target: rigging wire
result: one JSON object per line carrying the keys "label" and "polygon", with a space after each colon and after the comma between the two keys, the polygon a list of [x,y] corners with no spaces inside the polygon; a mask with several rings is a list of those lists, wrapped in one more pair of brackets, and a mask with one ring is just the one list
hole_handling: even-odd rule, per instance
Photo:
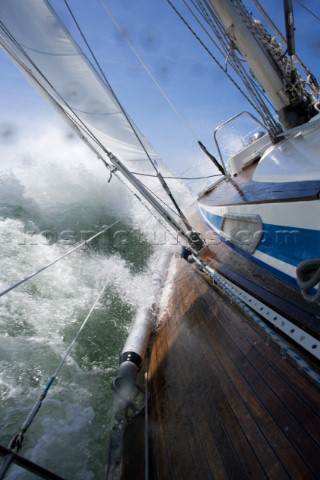
{"label": "rigging wire", "polygon": [[[264,116],[266,111],[267,115],[271,117],[271,114],[262,100],[261,97],[274,109],[274,108],[271,102],[254,81],[242,67],[240,61],[236,56],[234,51],[227,42],[223,27],[220,21],[211,8],[207,11],[201,1],[202,0],[198,0],[198,7],[193,0],[190,1],[194,7],[210,26],[223,48],[220,47],[218,42],[216,42],[210,33],[200,21],[185,0],[182,1],[191,14],[214,45],[221,55],[226,56],[226,65],[224,69],[225,73],[227,72],[227,64],[229,63],[234,70],[240,77],[247,88],[250,91],[258,109],[257,111],[264,119],[266,124],[268,124],[268,117]],[[217,25],[219,25],[219,30],[215,25],[211,17],[213,17]],[[243,93],[239,88],[240,92]]]}
{"label": "rigging wire", "polygon": [[[208,16],[211,16],[214,21],[209,23],[215,32],[221,44],[224,45],[226,57],[226,62],[228,62],[241,79],[246,88],[251,94],[253,100],[257,106],[257,110],[264,121],[265,125],[269,125],[270,130],[277,133],[278,129],[277,125],[273,119],[273,115],[268,108],[267,104],[276,112],[274,106],[260,85],[251,74],[249,74],[243,65],[244,60],[237,57],[235,53],[233,42],[226,33],[225,28],[220,19],[215,12],[211,5],[209,8],[209,6],[205,0],[195,0],[201,4],[204,2],[208,9]],[[220,35],[217,31],[215,24],[219,27]]]}
{"label": "rigging wire", "polygon": [[185,25],[195,37],[205,50],[219,67],[223,72],[229,79],[233,84],[242,94],[252,107],[260,116],[260,112],[251,100],[245,93],[241,88],[225,69],[218,60],[204,43],[187,21],[170,0],[166,0],[167,2],[176,13]]}
{"label": "rigging wire", "polygon": [[303,8],[311,15],[315,18],[320,21],[320,17],[317,15],[307,7],[300,1],[299,0],[295,0],[296,2],[297,3]]}
{"label": "rigging wire", "polygon": [[[24,439],[24,435],[28,430],[41,407],[50,389],[57,377],[76,342],[101,298],[109,282],[109,280],[101,290],[99,294],[69,346],[53,374],[49,379],[46,386],[40,395],[39,399],[34,404],[22,425],[20,430],[12,439],[8,448],[11,450],[15,449],[17,452],[21,449]],[[149,212],[156,220],[169,234],[175,241],[177,243],[182,247],[183,245],[178,237],[174,235],[172,231],[168,228],[167,224],[162,222],[155,214],[153,210],[144,202],[141,199],[132,189],[130,183],[128,184],[114,172],[119,181],[125,185],[137,199]],[[13,457],[9,454],[4,458],[3,466],[7,470],[13,461]],[[94,237],[97,237],[97,233]]]}
{"label": "rigging wire", "polygon": [[[83,121],[68,107],[75,116],[79,121],[77,122],[63,107],[44,87],[28,68],[28,72],[32,78],[39,87],[61,113],[67,117],[73,128],[77,130],[79,134],[83,141],[87,144],[103,163],[110,171],[111,173],[115,174],[115,169],[109,164],[106,161],[95,149],[93,145],[83,136],[81,132],[84,131],[87,133],[89,132],[89,136],[103,151],[105,153],[110,157],[112,157],[112,155],[91,132],[90,130],[87,131],[87,128]],[[26,65],[12,52],[10,48],[3,44],[3,46],[8,53],[14,58],[16,62],[20,65],[22,69],[27,69]],[[121,182],[141,201],[137,195],[132,189],[128,187],[128,184],[123,181]],[[152,211],[144,203],[144,205],[151,214],[159,221]],[[58,97],[62,99],[60,100],[68,106],[62,97],[56,92]],[[39,72],[42,77],[46,80],[45,76],[40,72]],[[120,177],[117,175],[115,176],[121,181]],[[20,46],[17,42],[17,48],[20,48]],[[29,56],[25,53],[26,58]],[[30,63],[33,63],[30,58]],[[23,55],[23,50],[21,47],[22,53]],[[0,26],[2,23],[0,21]],[[147,187],[144,185],[145,189]],[[110,182],[111,176],[109,180]]]}
{"label": "rigging wire", "polygon": [[[50,83],[48,80],[36,66],[32,60],[10,33],[3,24],[1,21],[0,26],[6,30],[8,36],[14,44],[27,59],[40,75],[49,85],[60,99],[72,113],[76,117],[77,121],[67,112],[39,81],[26,65],[19,59],[5,43],[2,43],[5,49],[23,69],[28,71],[29,74],[44,93],[61,113],[69,120],[72,125],[78,132],[85,131],[93,141],[95,143],[101,148],[103,152],[107,154],[111,161],[112,161],[113,154],[106,149],[103,145],[88,128]],[[95,149],[85,137],[80,132],[80,136],[85,143],[91,148],[98,157],[113,174],[115,171]],[[184,215],[174,200],[175,205],[178,209],[179,218],[183,221],[189,230],[193,230],[191,226]],[[165,205],[172,210],[163,200],[157,197]],[[144,186],[150,193],[150,190],[145,184]],[[128,183],[122,182],[127,187],[128,189]],[[119,175],[115,176],[120,180]],[[149,212],[152,210],[146,207]],[[156,196],[152,191],[152,196]],[[157,176],[161,175],[158,171]],[[139,198],[135,193],[133,194],[138,198]],[[157,218],[153,213],[152,215]]]}
{"label": "rigging wire", "polygon": [[[44,93],[47,97],[48,96],[57,109],[64,115],[66,115],[72,123],[77,125],[78,128],[84,132],[104,151],[109,155],[110,154],[94,134],[90,130],[77,114],[49,81],[48,79],[37,66],[15,38],[0,20],[0,26],[5,34],[14,45],[51,89],[62,103],[69,111],[66,111],[64,107],[60,105],[56,98],[43,86],[35,75],[11,49],[3,39],[2,46],[7,52],[21,67],[24,70],[29,74],[32,79]],[[70,116],[70,112],[73,114],[76,120]]]}
{"label": "rigging wire", "polygon": [[[252,0],[255,5],[260,12],[269,24],[271,27],[276,33],[284,44],[285,45],[287,44],[286,40],[284,36],[277,26],[275,24],[267,13],[265,9],[263,8],[258,0]],[[295,54],[295,58],[297,62],[298,62],[300,66],[307,75],[310,73],[309,69],[307,68],[297,54]]]}
{"label": "rigging wire", "polygon": [[[223,66],[215,56],[212,51],[208,48],[190,25],[186,19],[173,4],[171,0],[167,0],[167,2],[198,41],[219,67],[249,103],[255,111],[259,114],[270,133],[274,136],[279,132],[279,126],[275,121],[265,102],[264,103],[263,98],[272,106],[269,100],[257,85],[248,75],[248,74],[240,65],[240,60],[236,58],[232,48],[232,43],[230,44],[227,42],[225,33],[220,23],[216,18],[214,12],[211,8],[208,10],[208,14],[200,13],[203,17],[212,28],[221,44],[226,49],[226,57],[232,67],[240,77],[250,92],[252,97],[252,101],[244,91]],[[186,0],[183,0],[184,5],[195,18],[207,35],[211,38],[207,31],[197,18],[192,10],[187,4]],[[211,16],[219,27],[220,33],[212,22],[212,18],[208,19],[209,15]],[[201,11],[205,10],[202,0],[198,0]],[[190,1],[194,6],[194,0]],[[209,9],[208,5],[205,6]],[[199,12],[199,8],[195,7],[198,10]]]}
{"label": "rigging wire", "polygon": [[173,234],[173,232],[168,228],[167,223],[162,222],[162,221],[149,206],[148,204],[143,201],[140,197],[131,187],[132,187],[130,183],[128,183],[121,177],[115,172],[114,174],[119,181],[131,192],[134,196],[155,219],[169,234],[176,242],[177,243],[182,247],[183,245],[179,239],[179,237]]}
{"label": "rigging wire", "polygon": [[[221,55],[225,56],[225,63],[224,72],[227,73],[227,65],[229,64],[240,77],[249,92],[250,90],[252,97],[257,107],[256,111],[259,113],[267,125],[268,123],[268,117],[273,117],[263,101],[261,97],[274,109],[274,107],[263,91],[261,90],[260,86],[256,84],[254,80],[245,70],[239,62],[243,61],[236,56],[232,43],[228,42],[223,25],[212,8],[207,3],[203,4],[202,0],[191,0],[191,3],[208,24],[218,39],[218,43],[214,40],[212,36],[200,21],[185,0],[182,1],[191,14],[199,24],[202,29],[214,45]],[[240,94],[243,93],[239,87]],[[219,43],[222,47],[219,46]]]}
{"label": "rigging wire", "polygon": [[[78,116],[40,70],[34,63],[27,53],[11,34],[1,21],[0,25],[8,37],[16,47],[25,57],[50,87],[65,106],[70,110],[77,120],[75,120],[53,96],[39,81],[26,65],[3,43],[3,46],[6,50],[24,70],[27,70],[29,74],[40,88],[50,99],[59,111],[68,118],[76,130],[84,131],[91,139],[95,143],[101,148],[103,152],[107,154],[111,160],[113,155],[105,147]],[[167,185],[165,190],[176,207],[179,216],[189,230],[191,226],[176,202]],[[110,165],[105,161],[101,155],[97,157],[111,170]],[[161,182],[161,175],[155,167],[158,177],[163,187],[163,182]],[[83,140],[92,148],[83,135],[80,135]],[[93,151],[97,152],[93,148]]]}
{"label": "rigging wire", "polygon": [[[185,6],[196,21],[214,45],[219,52],[223,55],[225,54],[220,45],[227,44],[223,40],[222,35],[219,35],[218,31],[215,27],[208,13],[204,8],[201,2],[200,2],[198,7],[195,2],[191,1],[194,7],[209,25],[214,32],[217,37],[219,42],[216,41],[202,23],[185,0],[182,0]],[[211,15],[213,13],[210,11]]]}
{"label": "rigging wire", "polygon": [[67,0],[63,0],[75,24],[79,31],[97,66],[107,86],[110,90],[116,100],[121,111],[125,117],[137,139],[139,143],[156,172],[159,172],[156,166],[152,160],[150,155],[135,127],[132,122],[124,108],[120,102],[109,82],[101,66],[90,45],[86,38],[69,5]]}
{"label": "rigging wire", "polygon": [[99,232],[75,247],[53,261],[47,264],[31,274],[17,282],[11,286],[0,292],[0,297],[3,296],[16,288],[44,271],[72,253],[84,246],[87,245],[96,238],[111,228],[121,220],[117,220],[109,226],[108,226]]}
{"label": "rigging wire", "polygon": [[177,109],[173,103],[167,95],[157,80],[148,67],[144,62],[142,58],[134,47],[121,27],[107,6],[105,0],[99,0],[102,6],[109,16],[119,32],[122,37],[126,42],[130,49],[133,53],[154,84],[161,94],[172,110],[176,115],[195,140],[198,141],[196,134],[186,120]]}
{"label": "rigging wire", "polygon": [[[169,210],[180,218],[179,213],[174,210],[163,200],[162,200],[160,196],[159,196],[153,191],[145,185],[145,188],[156,197],[159,201],[163,203]],[[158,178],[157,176],[153,176],[154,178]]]}
{"label": "rigging wire", "polygon": [[169,197],[177,211],[180,218],[188,229],[192,229],[186,217],[180,208],[162,175],[157,168],[156,164],[154,163],[137,130],[118,98],[107,79],[95,55],[86,38],[69,5],[67,0],[63,0],[81,35],[91,54],[103,78],[114,97],[118,105],[126,119],[130,127],[147,157],[157,174],[159,181],[165,192]]}
{"label": "rigging wire", "polygon": [[[106,283],[79,329],[54,373],[50,378],[38,401],[34,405],[28,415],[21,428],[20,432],[14,437],[10,443],[9,448],[18,450],[21,448],[25,434],[31,425],[50,389],[73,347],[104,292],[107,285]],[[22,68],[29,71],[29,73],[34,80],[51,100],[58,110],[62,111],[77,130],[81,131],[85,131],[96,144],[103,148],[104,152],[108,153],[107,151],[94,135],[90,131],[77,115],[59,94],[33,62],[22,48],[8,32],[11,39],[14,44],[36,70],[39,74],[48,84],[56,94],[72,113],[76,118],[72,117],[58,102],[48,90],[44,88],[34,74],[30,72],[26,65],[23,63],[11,49],[7,48],[6,49]],[[119,221],[118,220],[112,224],[68,252],[33,273],[0,293],[0,296],[2,296],[35,276],[64,258],[68,255],[85,245],[109,229]],[[114,172],[117,177],[135,196],[175,240],[175,241],[181,245],[180,241],[169,229],[140,198],[132,189],[130,184],[129,186]],[[9,467],[13,460],[13,456],[7,455],[6,464]],[[110,168],[106,161],[99,155],[98,157],[102,160],[107,167]],[[77,118],[78,122],[74,119]]]}
{"label": "rigging wire", "polygon": [[[218,43],[214,40],[212,36],[200,21],[185,0],[183,2],[188,10],[199,24],[202,29],[221,54],[226,56],[226,67],[224,68],[225,74],[228,62],[234,70],[240,77],[247,88],[250,91],[258,109],[257,111],[268,125],[268,117],[272,117],[261,97],[274,109],[274,106],[261,89],[255,82],[252,77],[248,74],[242,66],[239,59],[236,56],[233,48],[230,48],[230,44],[228,44],[224,29],[220,21],[212,9],[207,5],[208,11],[205,10],[201,0],[198,1],[199,6],[195,5],[195,1],[191,0],[194,7],[207,22],[213,31],[221,45],[223,46],[223,49],[220,48]],[[219,26],[218,30],[211,18],[213,16],[215,23]],[[239,88],[240,92],[243,93]]]}
{"label": "rigging wire", "polygon": [[[6,36],[10,39],[13,44],[27,60],[35,70],[43,79],[57,96],[62,103],[69,111],[69,112],[61,105],[59,103],[55,97],[43,86],[34,74],[7,45],[8,44],[2,42],[3,48],[8,52],[9,56],[12,56],[16,62],[20,65],[22,69],[28,72],[32,79],[50,100],[61,113],[66,116],[72,124],[78,131],[86,133],[96,145],[100,147],[110,158],[112,155],[92,132],[89,128],[66,101],[59,93],[33,61],[19,43],[5,26],[1,20],[0,25]],[[106,165],[106,161],[100,156],[99,157]],[[80,136],[83,140],[86,140],[81,133]],[[70,111],[74,115],[75,119],[70,115]]]}
{"label": "rigging wire", "polygon": [[101,298],[104,293],[106,288],[110,281],[107,281],[99,293],[94,303],[90,309],[73,339],[69,346],[65,352],[61,360],[53,374],[49,379],[46,386],[40,395],[39,399],[34,404],[22,425],[20,431],[14,436],[9,445],[9,449],[16,449],[17,452],[21,449],[25,434],[29,428],[42,405],[42,403],[46,397],[50,388],[56,379],[60,371],[80,335],[84,328],[92,313],[96,307]]}
{"label": "rigging wire", "polygon": [[[206,179],[214,177],[219,177],[224,175],[222,174],[213,174],[213,175],[194,177],[190,177],[170,176],[164,176],[163,178],[167,179],[180,180],[199,180]],[[158,177],[155,175],[138,172],[130,172],[133,174],[140,176],[154,177],[154,178]]]}
{"label": "rigging wire", "polygon": [[66,107],[69,108],[70,112],[65,109],[58,101],[40,82],[34,74],[13,51],[6,43],[2,42],[2,46],[7,52],[21,68],[27,72],[43,94],[47,97],[61,115],[65,117],[72,128],[76,130],[79,136],[112,173],[114,167],[106,161],[96,149],[88,140],[84,135],[85,133],[91,139],[94,144],[103,150],[109,157],[111,153],[107,150],[98,139],[88,128],[85,124],[58,93],[42,73],[37,68],[27,54],[15,40],[7,30],[3,23],[0,20],[0,26],[8,35],[10,39],[31,64],[48,84],[57,96]]}

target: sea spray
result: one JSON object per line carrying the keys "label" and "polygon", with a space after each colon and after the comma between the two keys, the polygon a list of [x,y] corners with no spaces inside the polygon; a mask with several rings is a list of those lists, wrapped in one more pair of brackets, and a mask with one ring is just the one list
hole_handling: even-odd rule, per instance
{"label": "sea spray", "polygon": [[[136,312],[147,306],[150,299],[150,275],[162,248],[177,243],[177,239],[162,228],[151,214],[115,179],[108,183],[109,172],[73,135],[54,128],[44,126],[25,138],[17,138],[13,148],[12,142],[2,148],[3,161],[0,177],[1,290],[65,253],[75,245],[103,227],[114,224],[112,228],[90,246],[81,249],[2,298],[0,305],[0,341],[1,444],[6,445],[17,431],[52,374],[103,285],[107,283],[105,292],[79,339],[25,439],[23,454],[66,478],[79,479],[103,478],[109,429],[113,420],[111,382],[118,365],[118,357]],[[13,466],[8,479],[27,479],[33,476]]]}

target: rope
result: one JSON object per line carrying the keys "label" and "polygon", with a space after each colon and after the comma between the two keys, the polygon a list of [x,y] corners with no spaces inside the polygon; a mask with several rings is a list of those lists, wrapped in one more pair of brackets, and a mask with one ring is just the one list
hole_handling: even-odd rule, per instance
{"label": "rope", "polygon": [[167,0],[167,2],[175,12],[189,30],[195,37],[201,45],[223,72],[224,72],[234,85],[242,94],[255,110],[257,111],[256,107],[255,106],[244,92],[228,73],[226,72],[224,67],[223,67],[217,59],[203,42],[200,38],[177,9],[170,0]]}
{"label": "rope", "polygon": [[[254,109],[261,117],[271,136],[275,136],[279,132],[279,127],[275,121],[272,114],[267,105],[268,103],[274,110],[274,107],[261,88],[253,78],[248,73],[242,64],[243,60],[238,58],[234,50],[234,46],[232,41],[226,33],[219,19],[212,8],[207,3],[200,0],[189,0],[199,15],[201,15],[213,31],[222,48],[219,48],[208,31],[200,21],[187,3],[187,0],[183,0],[184,5],[199,24],[204,32],[214,44],[220,53],[225,56],[225,63],[224,67],[203,42],[200,38],[190,26],[187,21],[173,4],[170,0],[166,0],[202,46],[230,80],[234,85],[246,99]],[[251,101],[239,84],[227,71],[228,63],[239,77],[250,94]],[[198,6],[194,3],[197,1]]]}
{"label": "rope", "polygon": [[307,293],[314,288],[319,284],[320,280],[320,259],[310,259],[302,262],[298,265],[296,270],[297,278],[297,283],[301,289],[301,293],[304,299],[310,303],[316,303],[320,298],[320,285],[318,286],[318,290],[314,293]]}
{"label": "rope", "polygon": [[46,397],[48,392],[55,380],[72,349],[79,336],[84,328],[88,320],[99,301],[103,294],[109,282],[109,280],[101,290],[98,296],[81,325],[75,336],[70,344],[58,366],[53,374],[48,381],[46,386],[40,395],[39,399],[35,403],[29,413],[23,424],[22,424],[20,432],[15,435],[11,441],[9,445],[9,449],[16,449],[17,452],[21,449],[24,438],[24,435],[31,425],[43,402]]}
{"label": "rope", "polygon": [[[229,64],[239,76],[247,89],[251,93],[252,99],[255,103],[257,112],[259,112],[266,125],[268,125],[272,116],[264,101],[268,103],[274,109],[272,104],[261,89],[243,67],[241,63],[242,60],[236,56],[232,42],[228,42],[223,25],[215,13],[214,10],[207,5],[202,5],[201,0],[198,1],[199,6],[195,5],[194,1],[191,2],[199,13],[205,20],[213,31],[222,47],[221,49],[218,43],[213,38],[199,20],[188,5],[187,6],[186,0],[183,1],[185,5],[220,53],[225,56],[225,65],[224,70],[227,75],[227,65]],[[241,93],[243,93],[240,88],[239,89]]]}
{"label": "rope", "polygon": [[111,228],[121,220],[116,220],[112,225],[108,226],[99,232],[72,249],[67,252],[58,258],[46,265],[42,267],[33,273],[22,279],[13,285],[0,292],[0,297],[8,293],[29,280],[45,270],[56,263],[85,245],[87,245],[93,240]]}
{"label": "rope", "polygon": [[[265,10],[260,4],[258,0],[252,0],[255,5],[262,15],[279,37],[282,42],[286,45],[286,43],[287,43],[285,38],[278,27],[275,24]],[[297,54],[295,54],[295,59],[303,70],[307,76],[310,72],[308,68],[307,68]],[[297,2],[299,4],[298,0],[296,0]]]}

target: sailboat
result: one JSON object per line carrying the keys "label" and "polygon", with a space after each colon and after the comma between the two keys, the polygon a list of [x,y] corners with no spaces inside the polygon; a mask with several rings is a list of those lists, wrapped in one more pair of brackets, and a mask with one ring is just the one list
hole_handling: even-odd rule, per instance
{"label": "sailboat", "polygon": [[[242,80],[251,110],[245,111],[218,125],[214,131],[215,155],[199,141],[200,147],[220,174],[219,179],[199,193],[197,204],[185,215],[166,179],[170,174],[119,101],[107,78],[90,63],[55,11],[46,0],[2,0],[0,43],[11,59],[89,147],[112,175],[118,176],[178,237],[180,256],[174,272],[169,272],[169,256],[163,259],[154,279],[153,305],[142,315],[138,315],[121,353],[119,371],[112,384],[119,404],[110,442],[107,478],[209,478],[317,478],[319,470],[320,340],[319,336],[320,298],[319,148],[320,114],[319,87],[313,74],[296,56],[292,2],[284,1],[286,33],[283,46],[238,0],[185,2],[193,16],[205,23],[205,33],[216,37],[225,65],[213,59],[238,88],[230,69]],[[0,449],[5,458],[1,473],[2,479],[13,462],[47,478],[60,478],[18,455],[24,437],[48,392],[53,378],[8,448]],[[254,126],[241,137],[241,147],[227,157],[222,147],[222,132],[246,117]],[[153,176],[159,181],[173,208],[164,203],[163,196],[140,180],[141,176]],[[164,288],[169,289],[167,304],[160,323],[155,322]],[[173,2],[168,1],[178,17],[202,43],[190,23]]]}

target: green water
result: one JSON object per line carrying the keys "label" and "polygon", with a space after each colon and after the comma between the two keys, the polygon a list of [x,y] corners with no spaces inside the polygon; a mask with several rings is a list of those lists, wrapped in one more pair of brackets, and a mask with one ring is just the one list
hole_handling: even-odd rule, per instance
{"label": "green water", "polygon": [[[148,305],[151,272],[160,247],[154,243],[156,224],[136,201],[114,180],[110,186],[103,171],[79,162],[76,168],[67,167],[61,158],[64,146],[59,158],[51,158],[45,169],[34,160],[33,168],[26,170],[21,162],[0,174],[0,246],[1,290],[53,260],[106,225],[115,225],[89,247],[81,249],[2,298],[0,305],[0,416],[1,422],[0,443],[6,446],[16,433],[53,373],[104,284],[106,288],[100,300],[25,437],[22,454],[67,479],[74,480],[103,479],[105,470],[109,433],[113,421],[114,403],[111,382],[117,370],[118,358],[137,309]],[[26,479],[37,478],[14,466],[8,474],[7,479]]]}

